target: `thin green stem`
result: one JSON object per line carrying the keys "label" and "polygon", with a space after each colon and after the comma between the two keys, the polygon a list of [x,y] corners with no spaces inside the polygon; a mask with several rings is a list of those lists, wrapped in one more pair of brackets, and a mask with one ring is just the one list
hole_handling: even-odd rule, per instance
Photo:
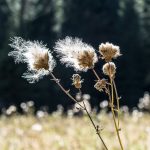
{"label": "thin green stem", "polygon": [[114,94],[113,87],[113,82],[111,77],[110,76],[111,88],[111,100],[112,104],[111,105],[111,109],[113,117],[113,119],[116,131],[119,142],[121,149],[122,150],[124,150],[120,136],[118,127],[116,121],[116,119],[114,111],[114,106],[113,108],[114,104],[114,96],[113,92]]}
{"label": "thin green stem", "polygon": [[59,81],[51,71],[50,74],[51,75],[53,79],[56,83],[67,96],[76,103],[83,109],[85,108],[68,92],[70,91],[65,90],[63,86],[61,85]]}
{"label": "thin green stem", "polygon": [[91,118],[90,114],[87,109],[85,103],[83,99],[83,104],[86,112],[92,124],[95,129],[96,133],[99,137],[102,142],[104,147],[105,147],[106,150],[108,150],[108,149],[106,145],[99,132],[99,131],[94,122],[92,119],[92,116]]}
{"label": "thin green stem", "polygon": [[[110,103],[110,105],[113,117],[113,121],[114,121],[115,128],[119,142],[121,149],[122,150],[124,150],[120,136],[118,126],[119,128],[119,119],[118,121],[118,125],[117,127],[116,119],[114,111],[114,94],[113,87],[114,86],[117,100],[117,107],[120,108],[119,106],[119,102],[117,90],[115,85],[114,85],[113,85],[113,81],[111,76],[110,79],[111,85],[110,83],[111,87],[111,96],[109,91],[109,93],[108,93],[111,105]],[[93,72],[98,80],[100,80],[99,76],[98,75],[94,69],[92,69]]]}
{"label": "thin green stem", "polygon": [[100,78],[94,68],[92,70],[97,79],[100,80]]}
{"label": "thin green stem", "polygon": [[[93,121],[92,118],[89,113],[83,100],[84,107],[71,95],[68,91],[64,89],[64,88],[60,83],[59,81],[51,71],[50,74],[51,75],[53,79],[65,94],[71,99],[78,104],[81,108],[85,110],[92,124],[96,131],[96,132],[98,135],[106,150],[108,150],[108,149],[105,143],[97,129],[96,126]],[[79,91],[80,92],[81,92],[80,88]]]}
{"label": "thin green stem", "polygon": [[[100,81],[100,77],[99,76],[95,70],[94,67],[92,70],[96,78]],[[105,148],[108,149],[106,145],[100,135],[99,133],[98,135],[102,142]],[[93,121],[90,119],[96,131],[97,131],[97,129]],[[92,118],[90,116],[89,114],[89,118]],[[85,108],[85,110],[86,110],[86,109]],[[87,113],[88,115],[88,112]]]}
{"label": "thin green stem", "polygon": [[117,107],[118,121],[118,127],[119,129],[120,121],[120,107],[118,94],[116,86],[114,79],[112,81],[115,91],[116,98],[117,102]]}

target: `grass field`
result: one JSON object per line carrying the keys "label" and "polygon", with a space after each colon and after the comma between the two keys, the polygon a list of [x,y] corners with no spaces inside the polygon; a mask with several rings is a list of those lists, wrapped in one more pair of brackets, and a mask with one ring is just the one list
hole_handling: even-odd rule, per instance
{"label": "grass field", "polygon": [[[79,117],[67,117],[55,114],[51,115],[47,115],[42,117],[43,118],[38,118],[32,115],[13,115],[12,117],[0,116],[0,150],[103,150],[102,145],[97,136],[92,126],[89,122],[87,116]],[[137,112],[135,112],[130,115],[128,113],[121,117],[121,125],[122,129],[121,131],[121,135],[125,149],[126,150],[150,150],[150,115]],[[101,113],[95,116],[95,122],[100,125],[103,129],[101,133],[104,140],[107,144],[110,150],[120,150],[116,135],[114,132],[114,127],[112,118],[111,114]]]}

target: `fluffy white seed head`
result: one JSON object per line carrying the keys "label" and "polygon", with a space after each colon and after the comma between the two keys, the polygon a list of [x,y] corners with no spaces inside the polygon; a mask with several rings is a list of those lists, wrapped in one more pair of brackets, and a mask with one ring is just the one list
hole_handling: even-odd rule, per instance
{"label": "fluffy white seed head", "polygon": [[60,58],[61,63],[66,64],[67,67],[72,67],[76,70],[74,71],[86,71],[91,68],[93,68],[95,63],[96,63],[98,59],[94,49],[93,47],[85,43],[83,43],[81,39],[69,37],[66,37],[66,38],[62,40],[58,40],[54,48]]}
{"label": "fluffy white seed head", "polygon": [[11,39],[12,43],[10,45],[14,50],[10,52],[9,52],[8,56],[10,56],[14,57],[15,62],[18,63],[27,63],[28,70],[27,72],[23,74],[23,77],[27,79],[30,83],[35,83],[33,82],[37,81],[45,75],[48,75],[50,71],[51,72],[52,72],[56,64],[50,51],[47,47],[40,42],[36,41],[30,42],[32,41],[26,41],[19,37],[15,37]]}

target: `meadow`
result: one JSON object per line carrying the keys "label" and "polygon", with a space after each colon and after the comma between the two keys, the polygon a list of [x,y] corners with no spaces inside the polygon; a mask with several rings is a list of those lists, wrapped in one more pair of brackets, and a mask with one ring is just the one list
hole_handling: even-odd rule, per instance
{"label": "meadow", "polygon": [[[103,150],[103,146],[95,133],[95,131],[92,127],[87,116],[83,115],[79,117],[73,115],[70,110],[66,115],[58,110],[50,115],[47,113],[42,111],[38,111],[36,115],[30,114],[20,115],[16,113],[10,116],[2,115],[0,118],[0,150]],[[132,113],[126,112],[120,116],[121,129],[120,134],[122,138],[123,143],[125,150],[150,150],[150,115],[147,113],[139,112],[138,110],[134,110]],[[107,144],[110,150],[118,150],[120,149],[119,145],[115,131],[111,113],[107,113],[103,109],[100,113],[96,114],[93,111],[92,115],[96,124],[100,126],[101,130],[101,135]]]}

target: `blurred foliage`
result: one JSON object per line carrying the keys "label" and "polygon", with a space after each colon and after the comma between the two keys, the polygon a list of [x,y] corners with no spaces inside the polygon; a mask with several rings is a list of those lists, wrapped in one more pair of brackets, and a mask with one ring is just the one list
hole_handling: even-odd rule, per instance
{"label": "blurred foliage", "polygon": [[[51,110],[55,108],[58,103],[61,103],[66,106],[71,103],[65,99],[68,99],[53,82],[48,77],[33,85],[27,83],[21,76],[24,71],[26,66],[20,65],[15,65],[12,59],[7,56],[10,49],[8,45],[10,37],[15,36],[21,36],[26,39],[35,40],[41,40],[45,43],[52,49],[55,41],[59,38],[63,38],[67,35],[80,37],[86,42],[91,43],[97,50],[99,43],[109,41],[120,46],[123,56],[116,63],[118,67],[118,74],[116,78],[119,90],[122,97],[121,104],[127,104],[130,106],[135,106],[138,101],[139,97],[141,97],[145,91],[150,89],[150,75],[149,62],[150,54],[149,50],[150,44],[150,0],[104,0],[106,1],[98,0],[90,1],[92,0],[42,0],[44,1],[36,0],[0,0],[0,53],[1,57],[0,62],[0,107],[5,104],[14,103],[20,103],[21,101],[34,100],[37,106],[49,104]],[[92,104],[97,105],[100,101],[105,99],[104,95],[100,95],[97,91],[93,89],[94,82],[94,78],[91,72],[82,75],[86,79],[83,88],[84,93],[89,93],[92,97]],[[71,88],[71,81],[69,81],[73,72],[71,69],[66,69],[58,63],[55,72],[67,89]],[[95,66],[97,71],[101,73],[101,62]]]}
{"label": "blurred foliage", "polygon": [[[89,124],[89,120],[85,115],[78,117],[73,117],[69,111],[67,115],[61,114],[63,113],[59,109],[51,114],[53,115],[48,115],[46,112],[40,111],[37,112],[36,117],[30,114],[24,115],[13,114],[12,116],[7,117],[4,115],[0,116],[1,141],[1,150],[11,149],[20,150],[20,149],[25,150],[39,150],[43,149],[46,150],[50,149],[55,150],[70,150],[70,149],[74,150],[78,149],[79,150],[94,150],[103,149],[101,142],[99,140]],[[149,125],[150,115],[146,113],[141,112],[134,110],[131,114],[124,112],[120,119],[122,128],[122,134],[121,134],[124,147],[133,150],[150,150],[149,144],[150,136],[150,127]],[[108,148],[115,150],[121,150],[117,141],[114,142],[114,139],[116,139],[116,135],[113,131],[114,127],[112,123],[112,116],[104,111],[106,110],[104,108],[100,113],[96,115],[93,112],[92,116],[94,116],[96,123],[100,125],[101,130],[101,135],[108,144]]]}

